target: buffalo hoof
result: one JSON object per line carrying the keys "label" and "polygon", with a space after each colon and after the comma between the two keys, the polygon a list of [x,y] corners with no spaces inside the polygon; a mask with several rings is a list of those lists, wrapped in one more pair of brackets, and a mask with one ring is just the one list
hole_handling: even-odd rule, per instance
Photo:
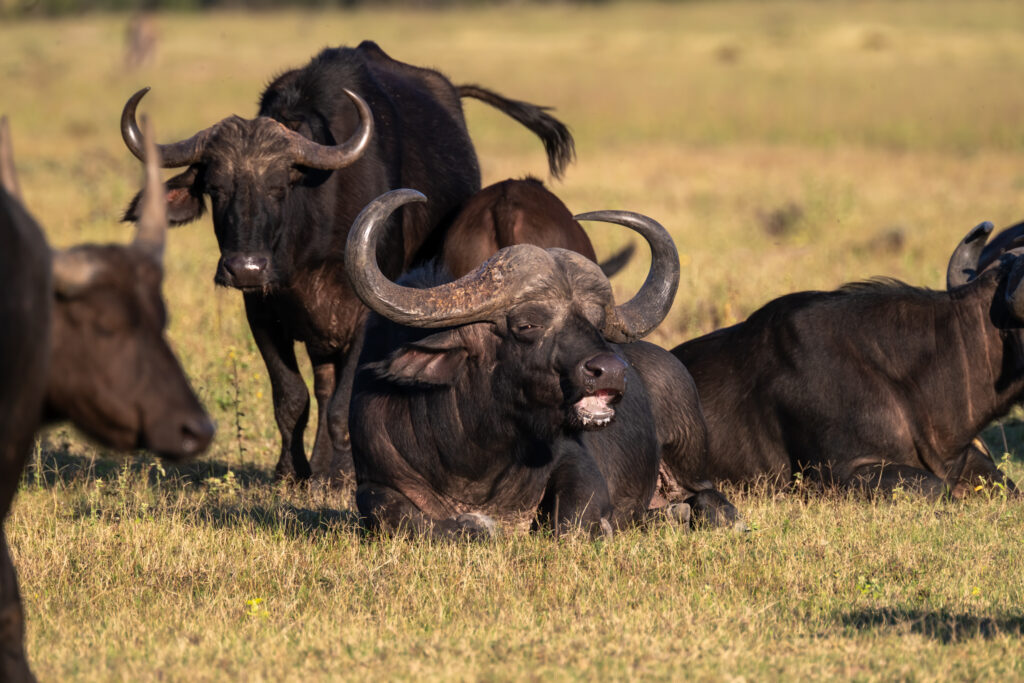
{"label": "buffalo hoof", "polygon": [[614,532],[613,528],[611,524],[607,518],[601,517],[599,526],[600,532],[598,536],[610,540],[614,536]]}
{"label": "buffalo hoof", "polygon": [[721,493],[712,489],[705,489],[686,499],[692,508],[691,525],[695,527],[723,528],[732,527],[738,522],[742,523],[738,512]]}
{"label": "buffalo hoof", "polygon": [[664,508],[664,512],[666,519],[670,525],[681,527],[687,530],[690,528],[692,512],[690,504],[685,503],[675,503],[669,505]]}
{"label": "buffalo hoof", "polygon": [[480,539],[489,538],[493,538],[496,534],[497,526],[494,520],[490,517],[481,513],[465,513],[457,516],[456,521],[462,531],[471,537]]}

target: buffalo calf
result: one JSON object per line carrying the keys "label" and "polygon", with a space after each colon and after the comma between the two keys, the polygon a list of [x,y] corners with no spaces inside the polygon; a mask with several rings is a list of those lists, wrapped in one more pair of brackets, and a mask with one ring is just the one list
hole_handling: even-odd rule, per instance
{"label": "buffalo calf", "polygon": [[[422,248],[418,263],[440,260],[451,276],[456,278],[472,271],[502,248],[518,244],[531,244],[544,248],[560,248],[574,251],[596,262],[596,254],[589,238],[579,223],[560,199],[544,187],[542,182],[533,178],[505,180],[486,187],[468,199],[450,225],[439,231]],[[611,277],[629,262],[634,250],[630,244],[599,265],[606,276]]]}

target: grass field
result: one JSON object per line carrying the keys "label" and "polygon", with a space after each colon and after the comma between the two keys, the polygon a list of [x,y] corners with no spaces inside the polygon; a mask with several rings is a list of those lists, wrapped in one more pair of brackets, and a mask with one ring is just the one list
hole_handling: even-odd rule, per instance
{"label": "grass field", "polygon": [[[46,435],[7,524],[27,610],[29,655],[42,680],[301,680],[343,678],[756,678],[959,679],[1024,677],[1023,506],[989,490],[966,502],[927,504],[902,494],[885,503],[802,494],[733,493],[752,531],[688,533],[669,527],[623,533],[608,543],[511,536],[475,545],[363,539],[355,530],[349,494],[291,490],[269,481],[277,444],[266,376],[242,315],[241,296],[211,285],[218,252],[208,220],[173,232],[166,256],[171,338],[220,431],[212,450],[195,466],[164,469],[145,456],[124,464],[63,428]],[[707,2],[431,11],[304,12],[160,16],[157,60],[133,72],[121,65],[125,15],[0,23],[0,109],[10,115],[23,191],[54,245],[130,239],[131,230],[115,220],[140,183],[140,169],[120,140],[117,117],[126,98],[142,85],[154,86],[144,105],[163,139],[184,137],[231,113],[252,116],[260,89],[276,72],[304,63],[318,48],[373,38],[398,59],[440,68],[456,82],[478,82],[513,97],[554,106],[576,134],[579,160],[553,188],[575,212],[623,207],[656,217],[674,234],[684,265],[674,311],[651,339],[667,346],[742,318],[774,295],[879,275],[942,288],[947,257],[964,232],[983,219],[1005,226],[1024,216],[1024,5],[1011,2]],[[469,102],[466,113],[488,182],[546,170],[541,147],[529,133],[482,105]],[[985,432],[1013,475],[1021,478],[1022,422],[1016,414]],[[609,225],[590,229],[599,254],[609,254],[628,237]],[[621,297],[636,289],[647,270],[641,257],[614,284]]]}

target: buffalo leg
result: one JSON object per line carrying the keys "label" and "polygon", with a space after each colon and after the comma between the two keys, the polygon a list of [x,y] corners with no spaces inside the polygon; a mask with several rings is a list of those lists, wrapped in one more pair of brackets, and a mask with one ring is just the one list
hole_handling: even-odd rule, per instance
{"label": "buffalo leg", "polygon": [[686,503],[690,505],[692,512],[692,522],[695,526],[704,525],[712,527],[722,527],[736,524],[739,518],[738,511],[721,493],[710,486],[697,491],[685,499]]}
{"label": "buffalo leg", "polygon": [[611,522],[613,510],[606,480],[591,457],[582,449],[560,459],[552,470],[545,493],[538,509],[540,521],[551,526],[556,536],[581,529],[596,537],[601,535],[610,536],[612,532]]}
{"label": "buffalo leg", "polygon": [[275,477],[304,479],[310,476],[310,468],[304,450],[303,437],[309,414],[309,395],[297,365],[293,341],[268,319],[264,312],[267,304],[253,295],[245,294],[245,300],[247,316],[254,339],[264,361],[271,382],[274,413],[282,442],[279,459],[275,468]]}
{"label": "buffalo leg", "polygon": [[315,451],[312,466],[314,476],[321,477],[332,483],[345,483],[354,480],[355,476],[348,425],[349,410],[353,384],[361,350],[365,326],[360,326],[347,352],[339,355],[339,359],[334,366],[334,383],[332,392],[326,404],[326,411],[321,410],[322,423],[328,431],[325,435],[331,448]]}
{"label": "buffalo leg", "polygon": [[311,354],[314,376],[314,391],[317,407],[318,423],[310,463],[311,474],[319,481],[328,482],[332,480],[335,474],[332,469],[333,453],[331,432],[329,427],[331,419],[329,406],[336,388],[336,367],[334,361],[315,357]]}
{"label": "buffalo leg", "polygon": [[5,532],[0,528],[0,648],[2,648],[0,666],[0,681],[35,681],[29,669],[24,647],[24,627],[23,610],[18,589],[16,573],[9,552]]}
{"label": "buffalo leg", "polygon": [[881,463],[863,465],[854,469],[850,476],[840,482],[845,486],[859,489],[871,495],[879,493],[890,494],[899,487],[920,493],[930,499],[940,498],[947,493],[948,488],[942,479],[925,470],[905,465]]}
{"label": "buffalo leg", "polygon": [[361,484],[357,490],[356,495],[357,507],[367,527],[372,531],[392,533],[407,531],[420,535],[435,538],[467,537],[473,539],[489,537],[494,534],[494,523],[487,516],[480,514],[463,514],[455,518],[435,519],[425,514],[403,494],[386,486],[374,484]]}
{"label": "buffalo leg", "polygon": [[659,468],[658,488],[655,497],[652,501],[652,509],[681,502],[688,506],[691,513],[688,517],[688,524],[695,526],[704,525],[712,527],[722,527],[736,524],[739,520],[739,514],[735,507],[719,492],[715,489],[710,481],[704,480],[698,481],[694,484],[683,484],[676,479],[664,459]]}
{"label": "buffalo leg", "polygon": [[362,348],[366,325],[360,325],[349,349],[339,366],[337,383],[330,405],[330,416],[328,426],[330,431],[333,454],[332,472],[336,477],[339,473],[346,478],[355,479],[354,467],[348,423],[352,390]]}
{"label": "buffalo leg", "polygon": [[[1004,486],[1008,492],[1018,495],[1017,488],[1012,480],[1004,475],[999,469],[987,448],[979,439],[975,439],[966,449],[962,457],[962,467],[953,467],[947,478],[952,488],[952,497],[959,498],[974,490],[977,486],[998,484]],[[959,468],[959,475],[955,470]]]}

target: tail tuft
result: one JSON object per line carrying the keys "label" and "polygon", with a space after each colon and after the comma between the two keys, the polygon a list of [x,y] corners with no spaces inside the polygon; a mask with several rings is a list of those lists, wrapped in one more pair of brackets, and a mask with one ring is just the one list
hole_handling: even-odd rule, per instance
{"label": "tail tuft", "polygon": [[509,99],[476,85],[461,85],[457,87],[459,97],[470,97],[484,102],[500,110],[520,123],[536,134],[542,140],[547,154],[550,173],[555,178],[561,178],[566,168],[576,157],[574,140],[567,126],[546,112],[552,108]]}

